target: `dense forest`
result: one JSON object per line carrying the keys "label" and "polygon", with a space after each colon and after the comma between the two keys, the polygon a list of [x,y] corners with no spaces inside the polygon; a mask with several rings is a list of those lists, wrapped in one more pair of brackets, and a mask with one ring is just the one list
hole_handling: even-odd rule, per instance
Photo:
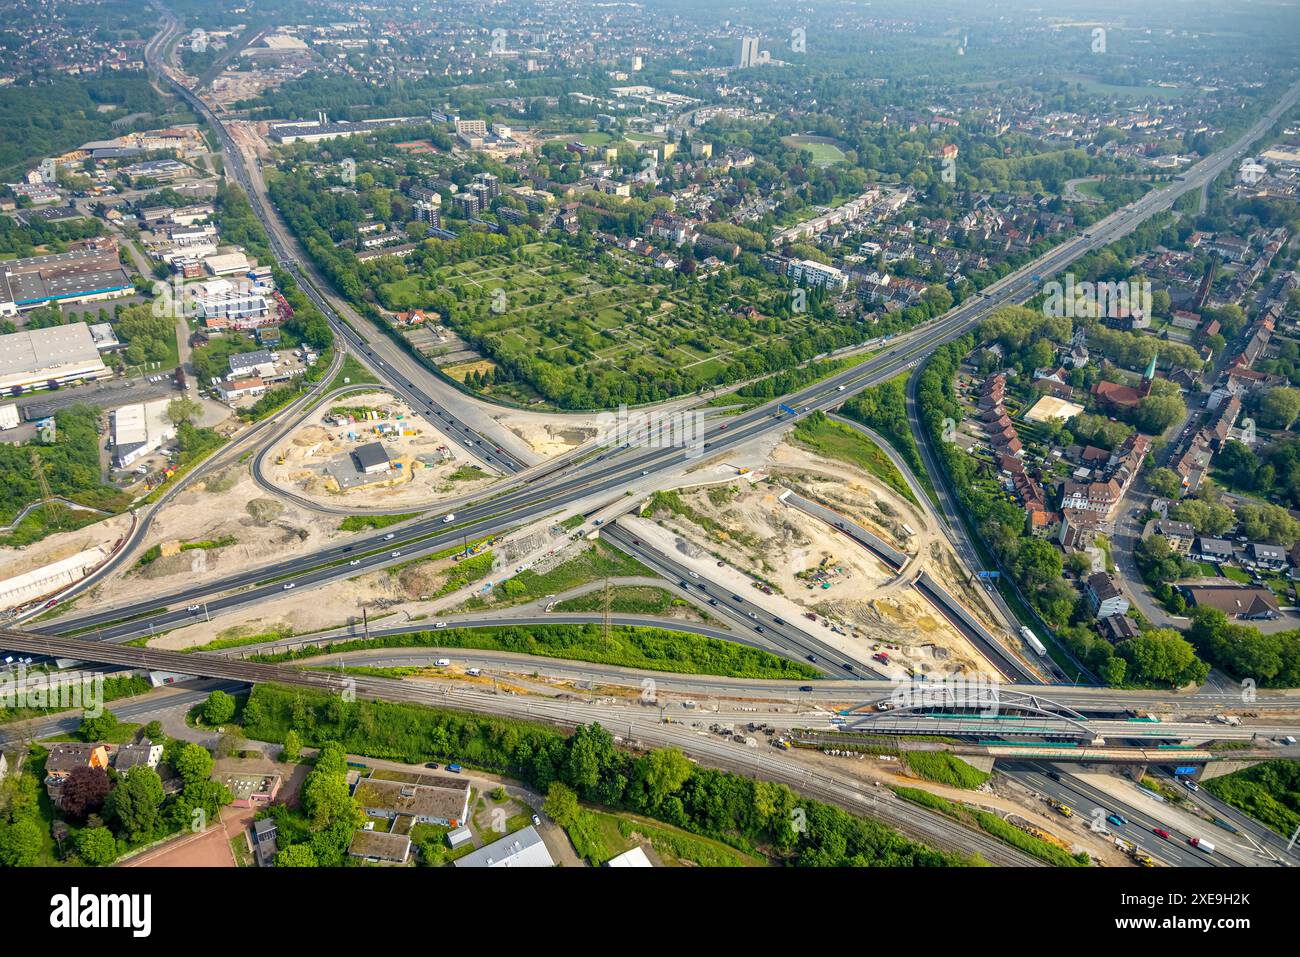
{"label": "dense forest", "polygon": [[[46,156],[62,154],[86,142],[116,135],[111,121],[138,112],[161,114],[167,102],[153,88],[145,73],[106,73],[89,79],[61,78],[0,88],[0,128],[6,132],[0,139],[0,175],[13,176],[26,165]],[[111,110],[101,111],[100,106],[113,106]]]}
{"label": "dense forest", "polygon": [[32,446],[0,443],[0,522],[9,523],[27,504],[37,501],[42,493],[33,470],[30,450],[35,447],[39,453],[51,491],[84,505],[114,511],[125,507],[126,497],[117,490],[100,482],[98,411],[91,406],[75,405],[55,412],[56,436],[52,443],[35,442]]}

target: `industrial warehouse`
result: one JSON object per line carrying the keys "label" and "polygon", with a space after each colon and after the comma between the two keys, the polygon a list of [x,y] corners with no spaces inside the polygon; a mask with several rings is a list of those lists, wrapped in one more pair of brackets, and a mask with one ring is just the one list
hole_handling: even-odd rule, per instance
{"label": "industrial warehouse", "polygon": [[85,321],[65,325],[18,332],[0,336],[0,391],[15,395],[32,389],[57,386],[79,381],[87,381],[110,378],[112,373],[105,365]]}
{"label": "industrial warehouse", "polygon": [[0,275],[0,315],[16,315],[19,311],[51,303],[80,303],[116,297],[133,291],[133,284],[120,263],[116,243],[102,242],[93,246],[62,253],[18,259],[2,264]]}

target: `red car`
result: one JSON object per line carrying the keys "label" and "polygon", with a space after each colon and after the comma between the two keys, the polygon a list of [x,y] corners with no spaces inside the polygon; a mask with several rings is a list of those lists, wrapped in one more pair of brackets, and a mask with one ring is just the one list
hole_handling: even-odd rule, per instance
{"label": "red car", "polygon": [[1153,829],[1153,833],[1159,837],[1166,840],[1171,840],[1169,833],[1161,828],[1157,827]]}

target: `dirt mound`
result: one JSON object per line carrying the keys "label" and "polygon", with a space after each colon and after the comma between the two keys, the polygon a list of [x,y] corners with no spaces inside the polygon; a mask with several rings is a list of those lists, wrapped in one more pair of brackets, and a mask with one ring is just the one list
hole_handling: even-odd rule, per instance
{"label": "dirt mound", "polygon": [[271,498],[263,497],[249,501],[245,507],[255,524],[264,526],[269,524],[283,513],[285,508],[284,503]]}

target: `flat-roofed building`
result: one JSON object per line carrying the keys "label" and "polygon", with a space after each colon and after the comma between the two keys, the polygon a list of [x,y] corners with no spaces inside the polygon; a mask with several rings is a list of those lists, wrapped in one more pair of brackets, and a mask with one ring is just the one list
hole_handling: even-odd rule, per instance
{"label": "flat-roofed building", "polygon": [[797,283],[809,286],[820,286],[836,291],[843,290],[847,285],[847,277],[840,269],[810,260],[790,260],[786,269],[786,275]]}
{"label": "flat-roofed building", "polygon": [[422,776],[422,784],[367,778],[359,779],[352,795],[369,816],[390,819],[409,816],[416,822],[457,828],[468,818],[470,787],[468,781]]}
{"label": "flat-roofed building", "polygon": [[227,325],[237,328],[250,328],[275,319],[263,289],[250,284],[236,283],[223,279],[218,279],[204,284],[196,290],[193,299],[195,317],[209,326],[212,319],[224,319]]}
{"label": "flat-roofed building", "polygon": [[101,242],[92,246],[63,253],[23,258],[0,263],[0,315],[9,315],[49,303],[80,303],[116,297],[133,291],[134,286],[119,261],[116,243]]}
{"label": "flat-roofed building", "polygon": [[259,866],[268,867],[273,865],[274,859],[278,851],[278,828],[274,820],[270,818],[266,818],[255,821],[252,829],[254,849]]}
{"label": "flat-roofed building", "polygon": [[234,772],[225,773],[218,771],[213,776],[215,780],[225,784],[234,797],[232,806],[246,808],[267,806],[273,802],[278,794],[282,781],[280,775],[273,773],[269,774]]}
{"label": "flat-roofed building", "polygon": [[411,844],[409,835],[369,830],[356,830],[347,852],[349,856],[359,858],[371,863],[405,864],[409,860]]}
{"label": "flat-roofed building", "polygon": [[110,413],[111,435],[113,447],[113,462],[115,467],[123,469],[136,460],[156,450],[176,435],[175,426],[167,416],[167,408],[171,400],[166,398],[144,403],[137,403],[119,408]]}
{"label": "flat-roofed building", "polygon": [[0,390],[14,394],[33,389],[109,378],[113,374],[105,365],[85,321],[0,335]]}
{"label": "flat-roofed building", "polygon": [[228,253],[207,257],[204,261],[204,265],[208,272],[215,276],[228,275],[247,272],[250,266],[247,256],[242,253]]}
{"label": "flat-roofed building", "polygon": [[473,852],[455,861],[454,866],[463,868],[478,867],[555,867],[554,862],[538,831],[530,825]]}

